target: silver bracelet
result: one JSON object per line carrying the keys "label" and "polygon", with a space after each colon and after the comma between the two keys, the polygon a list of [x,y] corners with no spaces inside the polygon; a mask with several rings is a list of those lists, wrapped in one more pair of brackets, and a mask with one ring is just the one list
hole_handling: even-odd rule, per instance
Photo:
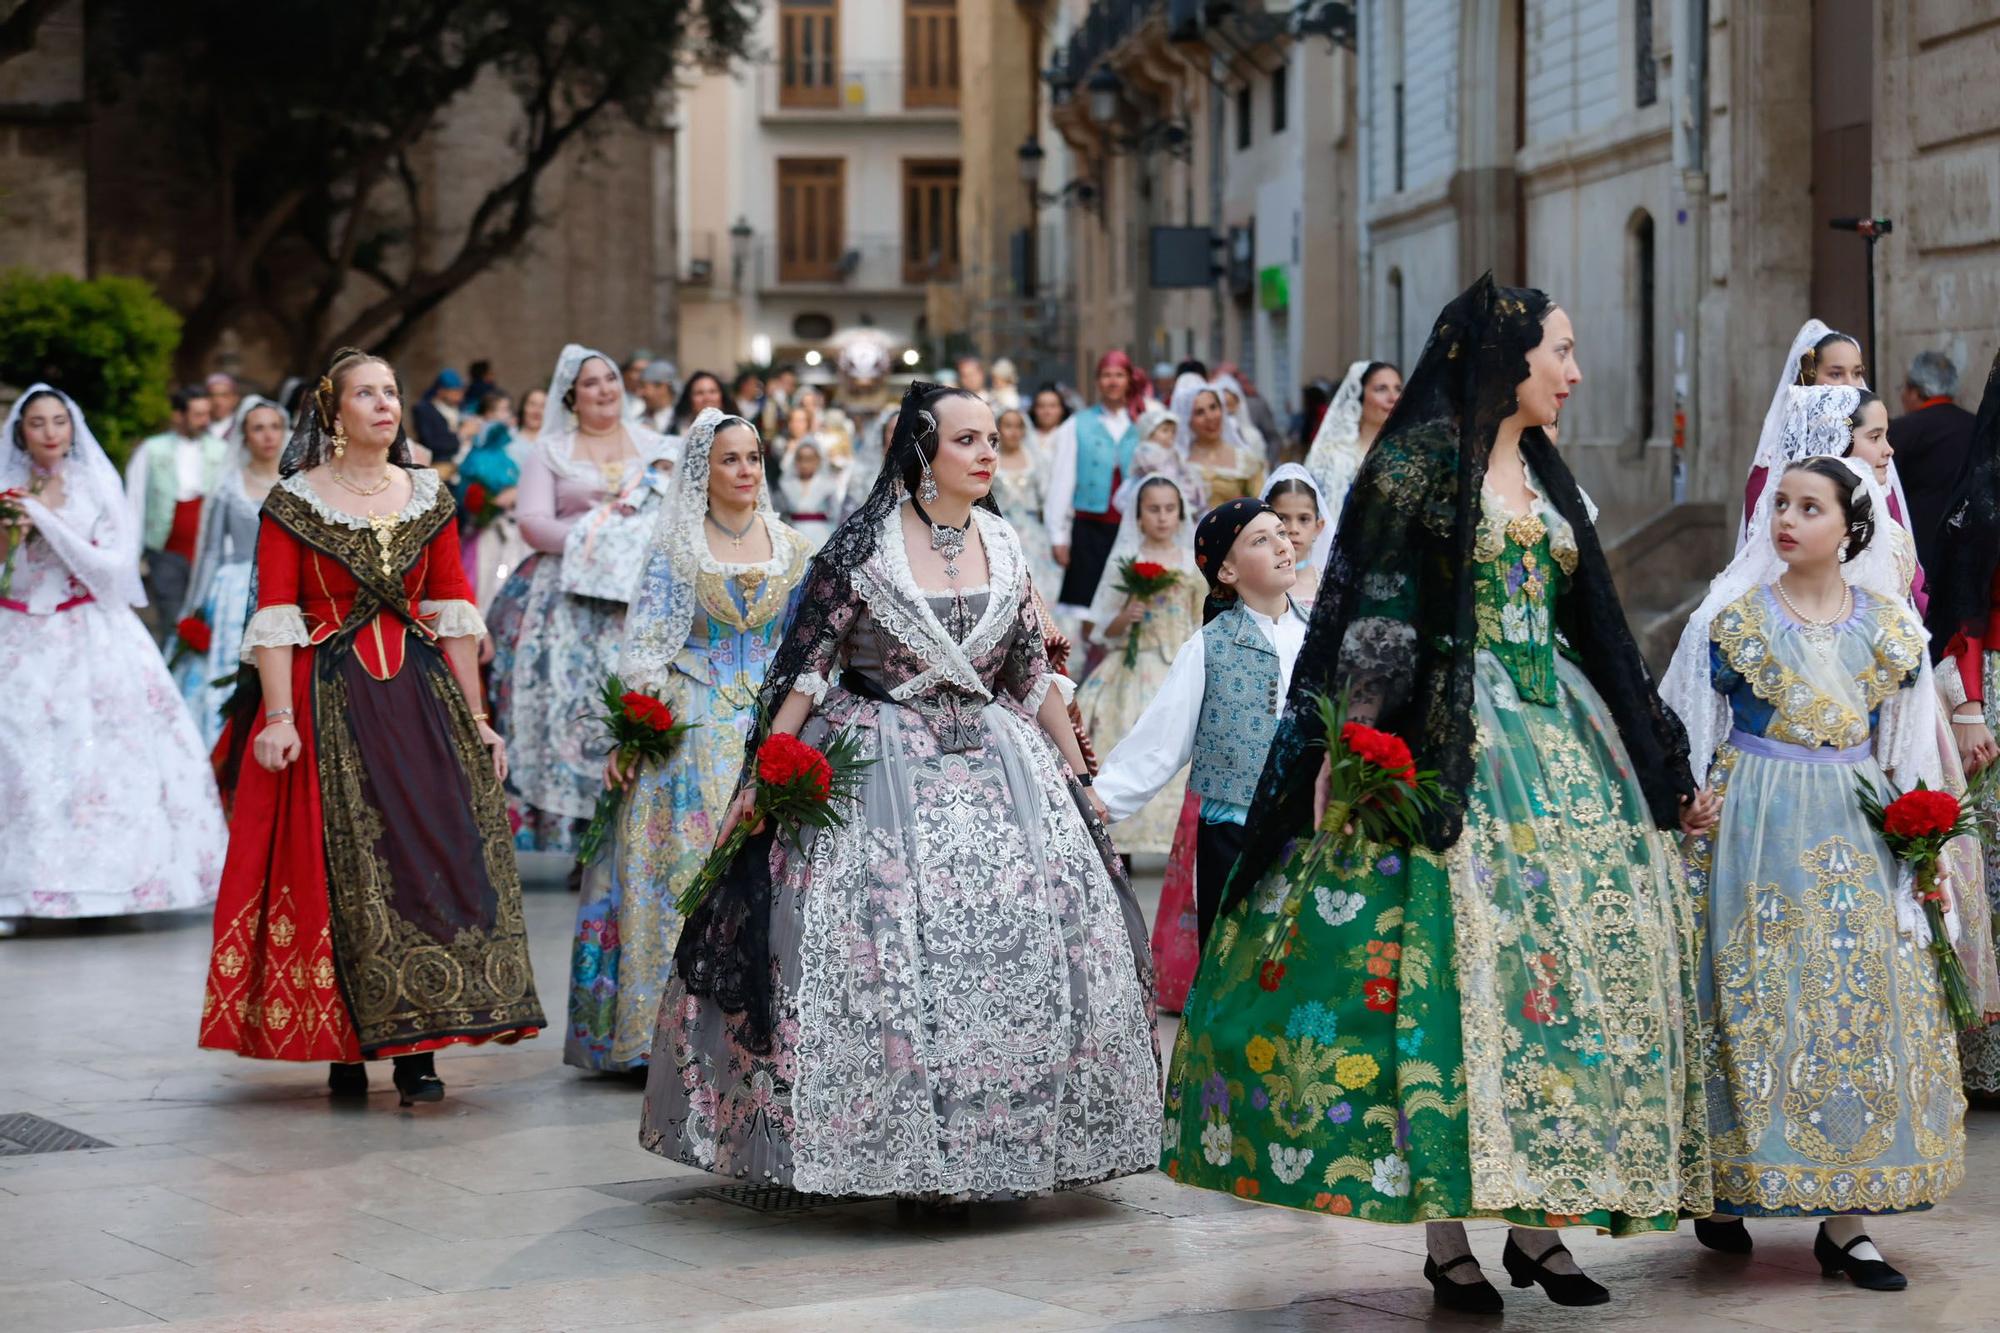
{"label": "silver bracelet", "polygon": [[289,720],[295,716],[293,709],[288,708],[267,711],[264,716],[266,722],[269,723],[278,720]]}

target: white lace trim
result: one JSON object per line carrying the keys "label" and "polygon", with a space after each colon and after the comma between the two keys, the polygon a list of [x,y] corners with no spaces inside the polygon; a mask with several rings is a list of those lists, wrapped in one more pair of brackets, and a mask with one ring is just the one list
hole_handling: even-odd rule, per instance
{"label": "white lace trim", "polygon": [[487,627],[475,605],[462,598],[440,601],[421,600],[418,608],[420,616],[428,617],[435,616],[430,627],[439,638],[451,638],[464,637],[481,638],[487,634]]}
{"label": "white lace trim", "polygon": [[[343,512],[333,507],[316,491],[302,471],[280,479],[277,485],[307,504],[319,518],[330,524],[358,530],[369,529],[369,518]],[[427,510],[435,500],[440,482],[438,474],[429,468],[409,468],[413,490],[410,499],[397,515],[398,521],[406,521]]]}
{"label": "white lace trim", "polygon": [[824,699],[830,688],[829,682],[820,673],[809,671],[800,674],[793,683],[793,690],[808,696],[815,706],[819,705]]}
{"label": "white lace trim", "polygon": [[290,603],[264,607],[255,612],[247,624],[239,657],[242,662],[253,662],[255,648],[285,646],[298,647],[310,645],[310,636],[299,607]]}
{"label": "white lace trim", "polygon": [[1030,689],[1022,702],[1022,708],[1030,715],[1038,714],[1049,691],[1053,686],[1057,678],[1054,672],[1044,672]]}

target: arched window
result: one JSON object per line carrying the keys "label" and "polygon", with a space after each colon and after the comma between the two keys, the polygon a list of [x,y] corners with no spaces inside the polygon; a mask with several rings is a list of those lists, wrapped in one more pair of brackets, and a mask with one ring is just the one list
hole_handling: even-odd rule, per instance
{"label": "arched window", "polygon": [[1642,208],[1636,211],[1628,224],[1628,306],[1636,322],[1631,340],[1635,381],[1635,433],[1641,450],[1657,426],[1657,302],[1655,225],[1651,214]]}

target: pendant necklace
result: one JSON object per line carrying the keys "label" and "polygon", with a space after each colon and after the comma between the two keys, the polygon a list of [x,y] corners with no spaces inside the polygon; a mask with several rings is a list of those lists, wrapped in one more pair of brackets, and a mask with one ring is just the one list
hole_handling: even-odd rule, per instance
{"label": "pendant necklace", "polygon": [[754,511],[741,530],[732,529],[718,519],[710,510],[705,516],[714,527],[728,537],[733,548],[740,548],[745,538],[756,522],[756,515]]}
{"label": "pendant necklace", "polygon": [[912,496],[911,503],[917,515],[931,530],[931,549],[941,554],[944,560],[944,573],[955,582],[959,574],[956,562],[965,549],[972,520],[970,515],[963,526],[939,524],[928,515],[921,504]]}

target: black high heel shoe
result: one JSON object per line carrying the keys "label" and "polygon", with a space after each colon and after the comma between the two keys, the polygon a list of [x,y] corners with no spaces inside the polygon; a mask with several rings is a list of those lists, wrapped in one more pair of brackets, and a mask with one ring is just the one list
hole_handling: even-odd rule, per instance
{"label": "black high heel shoe", "polygon": [[1816,1235],[1813,1254],[1820,1264],[1823,1277],[1847,1276],[1857,1287],[1877,1291],[1899,1291],[1908,1287],[1907,1277],[1881,1259],[1856,1259],[1851,1252],[1855,1246],[1871,1240],[1865,1233],[1843,1246],[1837,1245],[1827,1236],[1823,1222]]}
{"label": "black high heel shoe", "polygon": [[1712,1219],[1704,1218],[1694,1220],[1694,1232],[1697,1240],[1705,1247],[1720,1253],[1742,1255],[1752,1253],[1753,1243],[1746,1226],[1739,1220],[1728,1222],[1719,1222]]}
{"label": "black high heel shoe", "polygon": [[417,1056],[395,1057],[393,1079],[399,1094],[399,1106],[408,1107],[416,1103],[434,1103],[442,1100],[445,1094],[445,1084],[435,1073],[433,1055],[427,1052]]}
{"label": "black high heel shoe", "polygon": [[1466,1253],[1441,1265],[1427,1255],[1423,1274],[1433,1287],[1435,1303],[1441,1307],[1467,1313],[1482,1314],[1500,1313],[1505,1309],[1502,1295],[1482,1276],[1476,1283],[1458,1283],[1445,1276],[1450,1270],[1468,1263],[1477,1265],[1476,1257]]}
{"label": "black high heel shoe", "polygon": [[368,1095],[369,1088],[366,1064],[362,1062],[334,1062],[329,1065],[328,1086],[330,1096],[335,1099],[361,1099]]}
{"label": "black high heel shoe", "polygon": [[1537,1258],[1531,1258],[1518,1246],[1510,1232],[1503,1251],[1502,1262],[1515,1287],[1522,1289],[1538,1282],[1552,1302],[1564,1306],[1590,1306],[1608,1303],[1611,1297],[1607,1289],[1582,1273],[1555,1273],[1544,1267],[1544,1261],[1559,1251],[1569,1253],[1559,1240]]}

